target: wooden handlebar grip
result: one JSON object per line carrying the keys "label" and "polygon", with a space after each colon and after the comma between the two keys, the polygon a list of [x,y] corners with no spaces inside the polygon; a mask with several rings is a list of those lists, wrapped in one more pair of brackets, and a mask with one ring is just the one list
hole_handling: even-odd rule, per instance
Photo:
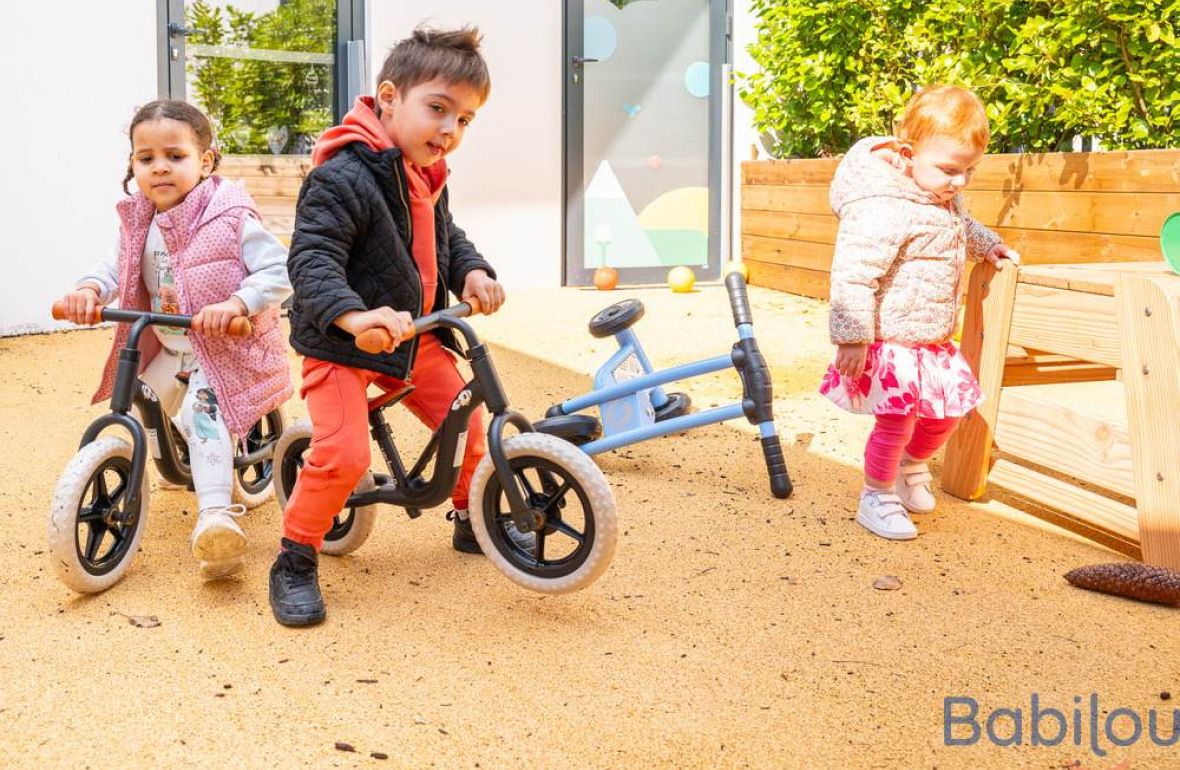
{"label": "wooden handlebar grip", "polygon": [[252,325],[248,317],[240,316],[231,319],[227,331],[229,336],[242,337],[249,336],[252,332]]}
{"label": "wooden handlebar grip", "polygon": [[392,342],[392,337],[386,329],[382,328],[371,328],[356,336],[355,341],[356,347],[363,351],[372,354],[382,353]]}

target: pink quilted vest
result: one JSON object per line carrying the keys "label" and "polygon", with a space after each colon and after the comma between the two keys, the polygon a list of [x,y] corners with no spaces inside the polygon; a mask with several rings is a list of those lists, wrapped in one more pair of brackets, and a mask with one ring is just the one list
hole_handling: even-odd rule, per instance
{"label": "pink quilted vest", "polygon": [[[254,201],[242,187],[213,175],[194,188],[179,205],[155,217],[171,257],[181,314],[193,314],[205,306],[228,299],[248,273],[240,253],[240,236],[246,215],[258,216]],[[248,338],[208,337],[194,333],[189,336],[198,360],[216,394],[227,427],[233,435],[244,435],[257,420],[286,401],[292,393],[284,336],[280,325],[278,308],[270,308],[250,318],[254,330]],[[141,192],[116,204],[121,224],[121,248],[118,260],[120,307],[134,310],[150,310],[149,297],[141,275],[142,256],[155,207]],[[119,324],[94,404],[111,396],[119,349],[125,345],[130,331],[130,324]],[[161,345],[155,333],[145,333],[140,337],[141,373],[160,351]]]}

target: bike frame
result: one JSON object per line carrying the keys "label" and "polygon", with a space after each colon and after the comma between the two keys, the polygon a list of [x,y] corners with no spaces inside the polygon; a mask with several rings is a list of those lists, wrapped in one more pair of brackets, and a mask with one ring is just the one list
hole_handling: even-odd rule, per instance
{"label": "bike frame", "polygon": [[[372,435],[381,451],[391,475],[374,477],[379,482],[376,489],[350,495],[344,506],[355,507],[381,503],[404,507],[411,518],[419,517],[421,510],[446,502],[458,480],[471,413],[484,403],[492,417],[487,430],[488,451],[508,500],[514,521],[521,531],[532,531],[536,526],[524,495],[518,487],[503,449],[503,435],[509,423],[522,432],[532,432],[532,424],[522,415],[509,409],[508,400],[486,345],[480,342],[473,329],[456,313],[466,313],[462,304],[415,320],[415,334],[421,334],[439,327],[451,328],[463,335],[467,349],[466,355],[474,375],[454,399],[447,417],[435,432],[410,470],[406,472],[383,411],[406,397],[413,389],[409,386],[381,397],[370,408],[369,419]],[[433,457],[435,461],[432,475],[426,480],[422,475]]]}
{"label": "bike frame", "polygon": [[[171,421],[152,389],[138,378],[141,355],[139,340],[147,326],[156,325],[191,328],[191,316],[103,308],[100,315],[102,321],[131,323],[130,332],[125,346],[120,349],[111,400],[111,412],[95,419],[87,428],[80,443],[80,448],[92,442],[108,427],[119,426],[128,431],[132,439],[132,464],[127,509],[136,511],[140,502],[140,491],[149,450],[161,476],[175,484],[192,485],[191,472],[184,461],[172,431]],[[273,442],[258,450],[234,458],[234,469],[261,462],[273,456]],[[143,424],[130,415],[130,408],[134,405],[139,409]]]}

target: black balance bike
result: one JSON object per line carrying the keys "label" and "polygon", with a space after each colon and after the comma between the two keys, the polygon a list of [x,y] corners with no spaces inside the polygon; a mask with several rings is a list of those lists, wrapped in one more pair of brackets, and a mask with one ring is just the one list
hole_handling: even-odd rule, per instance
{"label": "black balance bike", "polygon": [[[476,469],[470,487],[470,518],[474,534],[485,555],[509,579],[526,588],[545,593],[566,593],[588,586],[608,568],[617,543],[616,510],[612,491],[598,466],[577,447],[554,436],[537,433],[523,416],[511,410],[488,349],[463,319],[473,311],[467,302],[415,319],[414,336],[439,327],[453,328],[463,336],[473,377],[455,397],[447,418],[432,436],[421,455],[407,472],[382,411],[410,395],[413,384],[368,399],[370,431],[386,462],[388,473],[366,472],[335,518],[321,548],[325,554],[340,555],[355,551],[372,533],[378,503],[403,507],[411,519],[448,500],[459,476],[471,413],[483,403],[492,415],[488,429],[488,452]],[[283,434],[275,448],[276,494],[284,509],[295,485],[311,443],[312,427],[307,419],[294,422]],[[393,342],[385,329],[371,329],[356,337],[356,347],[374,354]],[[529,548],[513,539],[509,523],[521,532],[535,533],[535,545]],[[509,422],[520,432],[504,438]],[[433,459],[431,476],[423,475]]]}
{"label": "black balance bike", "polygon": [[[76,592],[93,593],[103,591],[120,580],[138,550],[149,510],[150,492],[145,466],[149,452],[161,478],[176,485],[192,489],[188,447],[183,435],[163,409],[155,393],[138,378],[140,356],[139,339],[150,324],[191,329],[192,316],[101,308],[97,320],[133,324],[126,345],[120,351],[109,413],[94,420],[85,431],[79,449],[60,476],[52,500],[48,524],[49,558],[59,578]],[[285,429],[282,413],[277,409],[262,417],[237,443],[234,465],[233,499],[251,509],[268,500],[273,490],[271,459],[276,441]],[[238,318],[230,324],[229,334],[243,337],[252,331],[248,318]],[[121,437],[99,434],[113,425],[124,429],[131,435],[131,444]],[[52,309],[54,319],[65,320],[64,306],[57,302]],[[142,424],[129,413],[132,405],[138,408]]]}

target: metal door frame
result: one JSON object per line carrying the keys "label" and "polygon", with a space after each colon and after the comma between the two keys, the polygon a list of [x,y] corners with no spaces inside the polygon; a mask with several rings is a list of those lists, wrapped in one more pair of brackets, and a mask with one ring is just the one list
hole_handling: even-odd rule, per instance
{"label": "metal door frame", "polygon": [[[732,113],[730,96],[732,64],[732,0],[709,0],[710,14],[709,46],[711,71],[710,80],[708,146],[709,228],[707,267],[694,267],[698,279],[713,280],[719,278],[722,262],[730,258],[732,213],[730,209]],[[584,81],[574,85],[574,75],[584,67],[577,60],[584,55],[584,0],[567,0],[563,3],[562,116],[563,153],[562,186],[564,199],[562,225],[562,286],[591,285],[594,269],[584,267],[584,109]],[[668,268],[660,267],[620,269],[622,283],[661,283],[666,280]]]}
{"label": "metal door frame", "polygon": [[[334,123],[338,123],[351,107],[353,96],[367,92],[368,63],[365,48],[365,0],[336,0],[335,82],[333,105]],[[184,0],[157,0],[158,98],[186,99],[185,54]]]}

